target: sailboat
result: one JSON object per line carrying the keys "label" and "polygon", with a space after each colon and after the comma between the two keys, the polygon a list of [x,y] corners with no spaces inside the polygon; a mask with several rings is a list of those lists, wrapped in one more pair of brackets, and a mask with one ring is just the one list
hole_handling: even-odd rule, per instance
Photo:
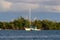
{"label": "sailboat", "polygon": [[35,31],[39,31],[41,30],[36,28],[38,27],[32,28],[31,25],[31,7],[29,10],[29,18],[30,26],[29,24],[30,28],[25,28],[26,31],[30,31],[35,30]]}

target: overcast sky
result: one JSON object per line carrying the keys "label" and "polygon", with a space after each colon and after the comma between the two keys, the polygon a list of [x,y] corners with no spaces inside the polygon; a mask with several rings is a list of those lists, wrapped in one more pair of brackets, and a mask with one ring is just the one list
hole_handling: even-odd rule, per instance
{"label": "overcast sky", "polygon": [[[27,17],[29,8],[33,9],[32,10],[32,18],[35,17],[37,17],[39,19],[48,19],[53,20],[60,21],[60,0],[0,0],[0,21],[5,20],[5,21],[9,21],[19,17],[20,16],[22,16]],[[49,13],[49,17],[48,15]],[[38,14],[39,14],[39,15],[38,16]],[[52,16],[53,16],[53,17],[52,18]]]}

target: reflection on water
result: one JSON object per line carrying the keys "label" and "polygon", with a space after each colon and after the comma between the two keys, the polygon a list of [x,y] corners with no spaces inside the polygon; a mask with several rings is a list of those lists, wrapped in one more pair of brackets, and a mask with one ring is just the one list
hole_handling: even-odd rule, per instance
{"label": "reflection on water", "polygon": [[60,40],[60,30],[47,30],[35,31],[31,31],[19,30],[0,30],[0,40]]}

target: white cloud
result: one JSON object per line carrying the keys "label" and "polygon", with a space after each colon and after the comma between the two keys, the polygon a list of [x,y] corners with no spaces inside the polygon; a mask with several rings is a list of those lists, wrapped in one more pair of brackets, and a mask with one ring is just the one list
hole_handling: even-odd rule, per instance
{"label": "white cloud", "polygon": [[5,1],[16,2],[14,3],[19,2],[28,2],[26,3],[31,2],[39,2],[43,0],[7,0]]}
{"label": "white cloud", "polygon": [[54,8],[56,11],[60,11],[60,4],[59,6],[55,6]]}
{"label": "white cloud", "polygon": [[12,3],[4,0],[0,0],[0,8],[1,10],[0,11],[4,12],[2,11],[8,11],[12,5]]}
{"label": "white cloud", "polygon": [[40,6],[37,4],[25,3],[14,3],[11,8],[10,10],[12,11],[16,11],[27,10],[30,8],[35,9],[39,8]]}
{"label": "white cloud", "polygon": [[4,9],[9,9],[11,7],[12,3],[11,2],[3,1],[1,2]]}
{"label": "white cloud", "polygon": [[48,11],[56,12],[60,12],[60,5],[56,6],[50,6],[47,5],[43,7]]}
{"label": "white cloud", "polygon": [[55,5],[53,6],[57,5],[55,6],[60,5],[60,0],[50,0],[48,1],[42,1],[41,4],[46,5],[51,5],[49,6],[53,5]]}
{"label": "white cloud", "polygon": [[9,2],[5,0],[0,0],[0,7],[1,5],[0,9],[3,9],[1,10],[0,11],[17,11],[24,10],[25,8],[25,10],[30,8],[35,9],[39,7],[39,5],[37,4],[25,3],[17,3]]}
{"label": "white cloud", "polygon": [[[21,11],[21,10],[27,10],[27,9],[32,8],[32,9],[37,9],[38,10],[39,9],[39,12],[41,9],[42,11],[53,11],[54,12],[56,11],[56,12],[60,12],[60,0],[0,0],[0,9],[2,9],[2,11]],[[0,11],[1,11],[1,10]]]}

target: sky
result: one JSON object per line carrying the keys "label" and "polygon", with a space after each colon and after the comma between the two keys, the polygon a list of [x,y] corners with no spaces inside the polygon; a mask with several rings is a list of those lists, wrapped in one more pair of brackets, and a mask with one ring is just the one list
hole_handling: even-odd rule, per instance
{"label": "sky", "polygon": [[47,19],[49,20],[60,21],[60,0],[0,0],[0,21],[13,21],[15,19],[19,18],[21,16],[25,17],[23,18],[28,18],[29,14],[29,10],[31,7],[31,14],[32,12],[31,17],[33,19],[38,19],[42,20]]}

